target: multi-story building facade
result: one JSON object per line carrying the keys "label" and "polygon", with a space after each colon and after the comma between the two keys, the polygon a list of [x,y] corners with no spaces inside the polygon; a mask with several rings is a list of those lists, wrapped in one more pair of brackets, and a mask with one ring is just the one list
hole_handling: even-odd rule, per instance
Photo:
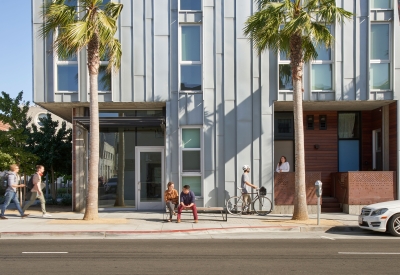
{"label": "multi-story building facade", "polygon": [[[109,200],[115,200],[114,206],[138,209],[162,209],[164,205],[162,193],[168,181],[173,181],[179,191],[184,184],[189,184],[197,196],[197,204],[201,206],[223,206],[227,198],[238,193],[243,164],[251,165],[251,181],[256,185],[266,187],[277,211],[283,212],[291,210],[280,206],[292,204],[293,192],[281,187],[291,185],[290,177],[276,174],[275,168],[280,156],[284,154],[294,170],[293,112],[291,78],[285,72],[289,63],[285,56],[267,50],[259,56],[243,33],[244,22],[257,9],[254,0],[119,0],[124,6],[119,20],[117,37],[122,45],[123,56],[120,71],[109,77],[101,73],[99,83],[100,128],[102,140],[114,157],[106,162],[117,178],[119,193],[107,194],[99,187],[99,205],[110,205]],[[395,0],[367,0],[341,1],[336,4],[355,14],[352,21],[329,26],[336,40],[330,49],[319,48],[318,59],[304,66],[304,100],[306,171],[310,174],[308,180],[321,179],[324,185],[324,196],[339,197],[344,211],[352,205],[366,204],[365,200],[356,202],[342,201],[342,191],[337,189],[337,178],[349,197],[350,187],[344,186],[348,171],[393,171],[387,198],[398,197],[398,151],[399,132],[397,128],[398,109],[400,55],[395,46],[400,42],[398,4]],[[85,50],[70,60],[59,60],[52,52],[52,38],[39,39],[37,33],[42,24],[40,13],[43,1],[33,0],[34,102],[63,118],[73,122],[73,156],[74,210],[83,210],[87,182],[89,119],[89,85]],[[362,178],[375,175],[360,174]]]}

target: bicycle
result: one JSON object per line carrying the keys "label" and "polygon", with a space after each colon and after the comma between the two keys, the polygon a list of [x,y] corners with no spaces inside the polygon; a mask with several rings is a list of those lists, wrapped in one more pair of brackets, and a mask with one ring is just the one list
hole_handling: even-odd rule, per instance
{"label": "bicycle", "polygon": [[[272,211],[272,203],[270,199],[264,195],[265,194],[260,195],[260,188],[259,190],[258,188],[256,193],[246,193],[249,194],[256,194],[255,198],[249,203],[245,205],[244,206],[243,194],[239,196],[234,196],[230,197],[226,203],[226,208],[229,213],[233,215],[239,215],[243,212],[247,211],[251,204],[252,206],[254,211],[259,215],[264,216],[268,214]],[[236,189],[242,191],[241,187]]]}

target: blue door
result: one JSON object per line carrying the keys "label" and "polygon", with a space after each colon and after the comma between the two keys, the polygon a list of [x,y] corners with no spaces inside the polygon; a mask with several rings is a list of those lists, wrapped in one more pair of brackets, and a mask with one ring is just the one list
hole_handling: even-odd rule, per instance
{"label": "blue door", "polygon": [[359,140],[339,140],[339,172],[358,171],[360,170],[359,155],[360,157],[359,150]]}

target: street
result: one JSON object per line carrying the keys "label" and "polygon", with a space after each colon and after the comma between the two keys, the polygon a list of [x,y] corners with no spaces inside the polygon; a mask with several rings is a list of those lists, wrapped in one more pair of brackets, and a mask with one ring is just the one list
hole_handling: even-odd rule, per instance
{"label": "street", "polygon": [[264,239],[198,240],[75,240],[0,240],[0,262],[2,275],[15,274],[225,274],[398,274],[400,266],[400,247],[398,238],[382,239],[345,239],[339,240],[323,239]]}

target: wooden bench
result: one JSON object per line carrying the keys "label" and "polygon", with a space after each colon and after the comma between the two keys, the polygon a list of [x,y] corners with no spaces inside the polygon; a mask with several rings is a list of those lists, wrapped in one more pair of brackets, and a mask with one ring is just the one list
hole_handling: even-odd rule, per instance
{"label": "wooden bench", "polygon": [[[226,221],[227,221],[227,211],[225,207],[195,207],[197,208],[197,212],[220,212],[223,220]],[[164,219],[165,221],[168,217],[169,219],[169,211],[168,207],[166,207],[166,211],[164,214]],[[182,209],[185,212],[192,212],[192,209],[187,207],[186,207]],[[175,212],[177,213],[177,208],[175,208]]]}

